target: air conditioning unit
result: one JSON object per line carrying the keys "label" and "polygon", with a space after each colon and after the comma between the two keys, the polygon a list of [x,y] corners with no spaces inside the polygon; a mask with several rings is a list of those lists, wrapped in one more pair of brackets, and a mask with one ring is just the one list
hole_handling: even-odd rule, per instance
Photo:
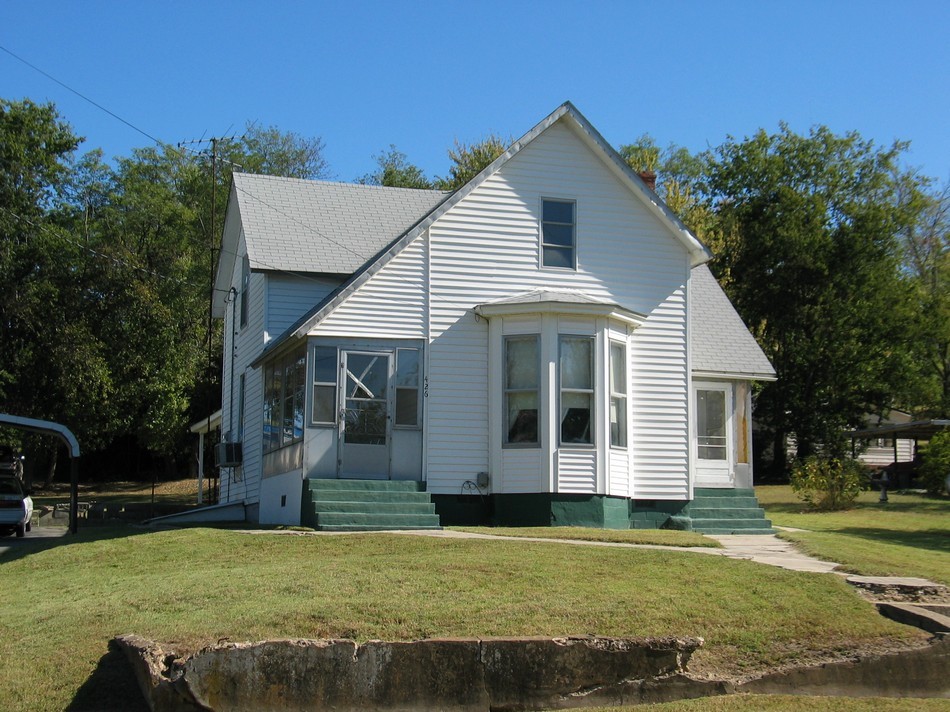
{"label": "air conditioning unit", "polygon": [[242,446],[242,442],[224,442],[216,444],[214,452],[215,454],[215,465],[219,467],[232,467],[241,466],[243,459]]}

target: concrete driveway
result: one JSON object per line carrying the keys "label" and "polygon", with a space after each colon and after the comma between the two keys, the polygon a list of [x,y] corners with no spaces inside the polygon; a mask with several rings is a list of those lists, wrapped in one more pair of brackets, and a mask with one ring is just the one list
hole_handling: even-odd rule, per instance
{"label": "concrete driveway", "polygon": [[8,535],[0,535],[0,556],[4,555],[7,551],[14,551],[19,548],[32,545],[38,541],[57,539],[65,535],[69,532],[67,527],[54,526],[48,526],[42,527],[34,526],[31,531],[27,532],[24,537],[18,538],[12,533]]}

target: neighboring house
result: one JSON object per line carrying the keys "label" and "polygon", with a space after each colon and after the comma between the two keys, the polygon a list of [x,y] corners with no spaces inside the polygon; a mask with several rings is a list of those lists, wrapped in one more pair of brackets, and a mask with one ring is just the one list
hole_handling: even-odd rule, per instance
{"label": "neighboring house", "polygon": [[[427,492],[444,524],[487,521],[503,524],[586,524],[598,526],[678,526],[719,530],[745,527],[768,531],[751,491],[751,381],[774,379],[774,371],[705,265],[711,255],[569,102],[553,112],[462,188],[452,193],[234,174],[215,290],[215,315],[224,319],[223,431],[225,439],[243,444],[225,457],[220,500],[246,502],[262,523],[325,525],[318,489],[367,487],[377,478]],[[745,495],[746,521],[727,527],[708,511],[717,494]]]}

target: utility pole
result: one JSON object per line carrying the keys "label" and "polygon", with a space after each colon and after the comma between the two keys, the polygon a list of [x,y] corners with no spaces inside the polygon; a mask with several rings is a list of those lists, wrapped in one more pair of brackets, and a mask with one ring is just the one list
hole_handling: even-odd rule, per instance
{"label": "utility pole", "polygon": [[207,435],[206,446],[200,456],[212,465],[206,472],[214,472],[213,479],[215,483],[212,489],[209,503],[217,503],[220,497],[220,476],[214,469],[211,454],[213,446],[211,435],[212,412],[214,401],[214,383],[213,316],[216,244],[217,240],[216,225],[216,169],[218,157],[218,146],[220,142],[229,141],[234,137],[212,137],[178,143],[179,148],[189,145],[202,144],[210,144],[211,166],[211,192],[209,242],[209,277],[207,334],[208,348],[207,377]]}

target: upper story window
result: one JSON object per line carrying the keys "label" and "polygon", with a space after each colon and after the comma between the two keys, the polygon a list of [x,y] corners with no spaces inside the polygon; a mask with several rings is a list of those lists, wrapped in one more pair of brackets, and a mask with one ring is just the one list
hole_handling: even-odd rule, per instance
{"label": "upper story window", "polygon": [[575,239],[576,235],[576,205],[574,201],[543,199],[542,204],[541,229],[541,261],[542,267],[569,269],[576,269]]}
{"label": "upper story window", "polygon": [[249,307],[248,302],[249,298],[250,272],[248,255],[244,255],[242,262],[242,270],[240,300],[240,327],[243,328],[247,325]]}

